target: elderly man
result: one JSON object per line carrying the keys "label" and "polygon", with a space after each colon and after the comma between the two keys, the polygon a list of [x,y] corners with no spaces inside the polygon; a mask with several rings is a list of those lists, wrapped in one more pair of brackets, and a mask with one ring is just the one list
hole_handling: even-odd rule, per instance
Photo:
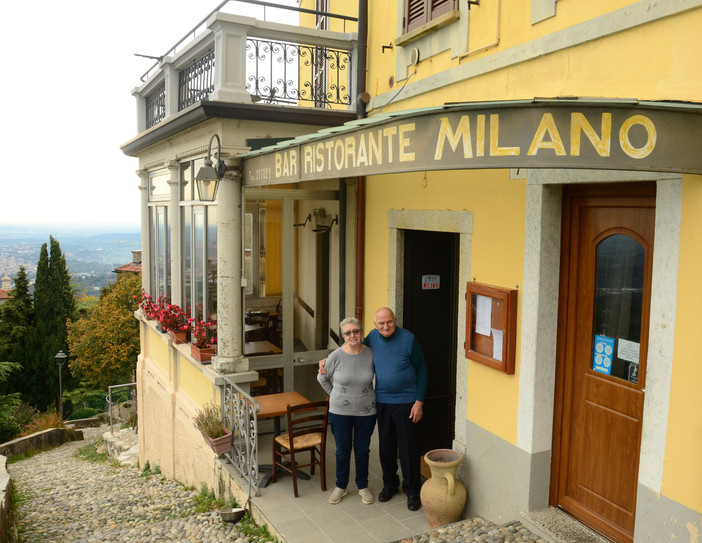
{"label": "elderly man", "polygon": [[[379,437],[379,453],[383,475],[383,487],[378,498],[380,502],[387,502],[400,488],[397,462],[398,444],[401,471],[403,476],[402,489],[406,495],[408,510],[417,511],[421,504],[419,496],[421,484],[418,422],[423,418],[423,403],[428,381],[428,371],[420,345],[413,334],[407,330],[397,326],[395,314],[388,307],[377,309],[375,316],[375,327],[362,342],[373,350],[376,381],[376,402]],[[325,360],[320,361],[319,373],[326,373],[324,366]]]}
{"label": "elderly man", "polygon": [[400,483],[397,471],[397,453],[399,444],[399,456],[403,479],[402,488],[408,499],[407,508],[415,512],[420,506],[420,463],[418,423],[423,415],[423,403],[428,381],[428,372],[421,348],[414,335],[407,330],[397,326],[395,314],[388,307],[377,309],[375,316],[375,327],[362,342],[373,349],[376,377],[376,398],[379,438],[379,451],[383,477],[383,488],[379,495],[379,501],[386,502],[399,490]]}

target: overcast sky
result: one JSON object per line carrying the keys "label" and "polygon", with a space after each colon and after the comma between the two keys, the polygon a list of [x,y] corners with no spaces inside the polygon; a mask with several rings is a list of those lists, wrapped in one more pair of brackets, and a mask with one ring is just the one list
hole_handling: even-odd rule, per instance
{"label": "overcast sky", "polygon": [[[136,136],[136,100],[130,92],[140,84],[139,77],[155,62],[134,54],[162,55],[219,4],[219,0],[31,0],[0,0],[0,177],[0,224],[53,223],[98,225],[115,224],[140,226],[138,160],[122,154],[119,146]],[[237,13],[246,8],[232,3],[228,11]],[[296,0],[281,0],[289,4]]]}

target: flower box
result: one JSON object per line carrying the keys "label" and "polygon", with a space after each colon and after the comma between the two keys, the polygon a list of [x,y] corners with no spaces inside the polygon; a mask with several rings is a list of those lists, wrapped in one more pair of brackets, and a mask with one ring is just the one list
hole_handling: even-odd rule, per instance
{"label": "flower box", "polygon": [[203,363],[210,362],[212,357],[215,353],[215,346],[203,347],[204,348],[197,347],[197,345],[191,342],[191,353],[193,357],[198,361]]}
{"label": "flower box", "polygon": [[174,344],[183,344],[188,342],[190,334],[188,330],[169,330],[169,334]]}

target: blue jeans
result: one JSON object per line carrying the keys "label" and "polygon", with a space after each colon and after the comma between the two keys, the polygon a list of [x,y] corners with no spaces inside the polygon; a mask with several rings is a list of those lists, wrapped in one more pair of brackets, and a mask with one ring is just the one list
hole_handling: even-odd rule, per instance
{"label": "blue jeans", "polygon": [[376,415],[364,416],[349,416],[330,413],[329,420],[336,444],[336,487],[344,489],[349,485],[351,452],[354,451],[356,477],[355,481],[358,489],[368,488],[369,448],[371,437],[375,427]]}

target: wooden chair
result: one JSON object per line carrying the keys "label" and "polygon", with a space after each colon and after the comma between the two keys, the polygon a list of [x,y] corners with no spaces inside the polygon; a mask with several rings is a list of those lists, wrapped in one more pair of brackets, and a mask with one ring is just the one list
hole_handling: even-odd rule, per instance
{"label": "wooden chair", "polygon": [[[290,473],[293,479],[294,495],[298,498],[298,489],[297,482],[299,468],[310,467],[311,474],[314,475],[315,465],[320,465],[321,491],[326,491],[325,451],[328,420],[328,400],[316,402],[311,402],[294,406],[287,405],[287,433],[273,437],[273,464],[271,481],[276,482],[278,469],[281,468]],[[310,456],[310,463],[301,463],[300,456],[309,450]]]}

